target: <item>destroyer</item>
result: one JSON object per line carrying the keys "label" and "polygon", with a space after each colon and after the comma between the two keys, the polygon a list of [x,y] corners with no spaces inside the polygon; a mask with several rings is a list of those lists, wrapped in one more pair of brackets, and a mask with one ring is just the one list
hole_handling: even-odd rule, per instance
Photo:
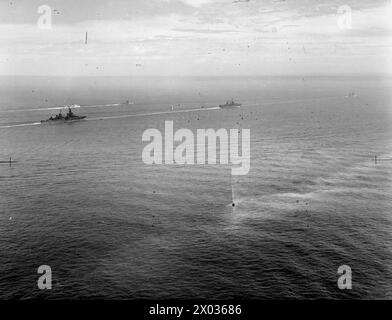
{"label": "destroyer", "polygon": [[219,105],[219,107],[223,109],[226,108],[237,108],[242,106],[242,104],[234,102],[234,101],[232,98],[231,101],[227,101],[224,105]]}
{"label": "destroyer", "polygon": [[70,106],[69,108],[68,106],[68,111],[66,115],[67,116],[63,116],[61,112],[57,115],[55,117],[51,116],[49,119],[45,120],[41,120],[41,123],[63,122],[69,122],[78,121],[86,118],[86,116],[78,116],[73,113]]}

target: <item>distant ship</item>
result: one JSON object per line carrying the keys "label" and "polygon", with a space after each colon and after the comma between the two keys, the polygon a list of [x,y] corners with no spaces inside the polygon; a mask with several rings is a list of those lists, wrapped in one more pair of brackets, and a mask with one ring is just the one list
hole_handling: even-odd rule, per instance
{"label": "distant ship", "polygon": [[134,103],[134,102],[129,100],[128,98],[123,104],[124,105],[133,105]]}
{"label": "distant ship", "polygon": [[[171,107],[170,111],[174,111],[174,107],[176,106],[172,105],[171,106]],[[177,104],[176,107],[181,107],[181,104]]]}
{"label": "distant ship", "polygon": [[227,101],[224,105],[219,105],[219,107],[223,109],[224,108],[237,108],[242,106],[242,104],[234,102],[234,101],[232,98],[231,101]]}
{"label": "distant ship", "polygon": [[78,116],[73,113],[71,109],[73,106],[69,106],[71,107],[68,107],[68,111],[66,115],[64,117],[61,112],[61,110],[59,114],[54,117],[52,115],[49,119],[45,120],[41,120],[41,123],[58,123],[78,121],[86,118],[86,116]]}

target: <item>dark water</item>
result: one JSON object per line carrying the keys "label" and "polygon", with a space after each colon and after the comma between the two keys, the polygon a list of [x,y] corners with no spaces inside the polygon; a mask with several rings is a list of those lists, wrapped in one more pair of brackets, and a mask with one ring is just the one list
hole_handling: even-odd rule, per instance
{"label": "dark water", "polygon": [[[372,157],[392,158],[392,139],[390,94],[391,80],[379,78],[314,78],[218,78],[137,79],[117,78],[2,78],[0,92],[0,161],[12,156],[18,162],[10,167],[6,163],[0,166],[0,298],[7,298],[234,298],[392,298],[391,210],[392,196],[392,161],[380,161],[376,166]],[[142,163],[142,132],[148,128],[163,129],[165,120],[174,120],[174,128],[251,128],[251,170],[247,176],[230,176],[230,166],[149,166]],[[89,121],[58,125],[34,124],[55,112],[50,110],[27,111],[71,103],[90,106],[117,103],[129,99],[136,102],[131,106],[121,106],[81,108],[74,112],[88,115]],[[176,109],[196,108],[202,105],[213,107],[232,96],[246,106],[235,110],[215,110],[133,117],[122,116],[167,111],[171,104],[181,104]],[[53,290],[41,292],[37,287],[37,267],[44,264],[50,265],[53,272]],[[337,268],[343,264],[351,266],[353,274],[353,290],[340,291],[337,286]],[[357,97],[346,98],[352,90]]]}

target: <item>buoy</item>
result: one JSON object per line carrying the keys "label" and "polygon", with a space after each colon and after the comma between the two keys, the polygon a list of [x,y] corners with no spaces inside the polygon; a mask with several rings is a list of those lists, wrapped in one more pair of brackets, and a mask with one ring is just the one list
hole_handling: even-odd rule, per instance
{"label": "buoy", "polygon": [[232,207],[235,207],[235,203],[232,203]]}
{"label": "buoy", "polygon": [[12,160],[11,156],[9,159],[10,160],[0,160],[0,163],[7,164],[9,164],[11,166],[12,163],[16,163],[18,161]]}

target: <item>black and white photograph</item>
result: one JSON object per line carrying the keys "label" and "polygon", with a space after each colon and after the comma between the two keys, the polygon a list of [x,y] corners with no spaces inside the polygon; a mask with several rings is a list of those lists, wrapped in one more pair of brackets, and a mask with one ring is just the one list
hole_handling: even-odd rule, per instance
{"label": "black and white photograph", "polygon": [[[246,311],[242,301],[289,300],[392,300],[392,2],[388,0],[27,0],[0,0],[0,300],[96,300],[159,301],[143,308],[144,316],[166,316],[170,319],[201,315],[238,316]],[[206,301],[188,308],[168,301]]]}

